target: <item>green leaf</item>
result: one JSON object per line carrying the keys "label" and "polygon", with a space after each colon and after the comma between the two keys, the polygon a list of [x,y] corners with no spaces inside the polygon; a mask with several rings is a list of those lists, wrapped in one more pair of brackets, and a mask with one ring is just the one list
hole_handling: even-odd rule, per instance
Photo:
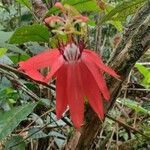
{"label": "green leaf", "polygon": [[136,12],[138,8],[142,6],[142,4],[143,4],[148,0],[127,0],[129,1],[124,1],[120,4],[118,4],[115,8],[110,11],[102,18],[101,23],[103,23],[110,20],[124,21],[126,18],[128,16]]}
{"label": "green leaf", "polygon": [[[67,4],[72,6],[80,12],[90,12],[88,11],[96,12],[100,11],[100,9],[97,4],[96,0],[62,0],[62,1],[63,4]],[[48,12],[46,15],[49,15],[59,12],[59,9],[55,8],[57,7],[52,7]]]}
{"label": "green leaf", "polygon": [[32,111],[36,105],[38,103],[28,103],[30,104],[26,104],[23,106],[16,107],[10,110],[11,111],[4,112],[0,112],[0,140],[1,140],[10,134],[11,134],[12,131],[17,127],[19,123],[27,117]]}
{"label": "green leaf", "polygon": [[149,74],[144,78],[143,83],[146,87],[150,87],[150,71]]}
{"label": "green leaf", "polygon": [[21,61],[24,61],[30,58],[30,56],[28,55],[19,55],[13,54],[11,55],[10,53],[9,57],[13,62],[14,63],[16,64]]}
{"label": "green leaf", "polygon": [[49,47],[42,46],[38,43],[36,42],[32,42],[29,44],[27,44],[27,46],[31,53],[32,51],[33,54],[37,54],[43,51]]}
{"label": "green leaf", "polygon": [[146,88],[150,87],[150,73],[149,69],[145,67],[141,64],[136,63],[136,65],[135,66],[144,77],[144,78],[142,82],[142,83]]}
{"label": "green leaf", "polygon": [[136,63],[135,66],[140,72],[144,77],[148,77],[147,76],[150,72],[148,68],[145,67],[141,64]]}
{"label": "green leaf", "polygon": [[[25,150],[25,142],[24,142],[22,137],[20,136],[16,136],[14,137],[13,137],[10,139],[5,143],[5,147],[4,150]],[[21,142],[21,143],[13,147],[10,147],[18,143],[20,142]]]}
{"label": "green leaf", "polygon": [[29,0],[17,0],[17,1],[25,6],[31,10],[32,10],[32,6]]}
{"label": "green leaf", "polygon": [[10,39],[9,42],[9,43],[14,44],[20,44],[31,41],[36,42],[49,42],[49,35],[48,28],[46,26],[38,24],[33,24],[35,25],[31,25],[23,26],[17,29]]}
{"label": "green leaf", "polygon": [[0,42],[4,43],[5,42],[12,36],[13,32],[8,32],[0,31]]}
{"label": "green leaf", "polygon": [[44,138],[49,136],[42,131],[38,129],[40,128],[32,128],[30,129],[29,130],[28,136],[30,136],[30,138],[35,139]]}
{"label": "green leaf", "polygon": [[41,98],[40,102],[38,103],[41,104],[49,108],[50,108],[51,104],[49,100],[50,99],[47,99]]}
{"label": "green leaf", "polygon": [[111,24],[114,25],[119,32],[123,32],[123,27],[121,21],[110,21]]}
{"label": "green leaf", "polygon": [[97,4],[96,0],[78,0],[74,1],[70,0],[66,0],[66,3],[70,5],[72,5],[80,12],[91,12],[89,11],[93,12],[97,12],[101,10],[100,9]]}
{"label": "green leaf", "polygon": [[130,108],[134,110],[139,113],[148,114],[150,115],[150,111],[149,111],[146,109],[140,106],[140,104],[138,102],[127,99],[118,99],[117,102],[118,102],[125,105]]}
{"label": "green leaf", "polygon": [[0,57],[0,64],[12,65],[13,63],[7,55],[3,55],[5,56]]}
{"label": "green leaf", "polygon": [[26,52],[24,52],[24,51],[13,44],[9,44],[1,42],[0,43],[0,47],[4,47],[13,52],[22,54],[26,54]]}
{"label": "green leaf", "polygon": [[0,48],[0,57],[4,55],[7,51],[7,49],[5,48]]}

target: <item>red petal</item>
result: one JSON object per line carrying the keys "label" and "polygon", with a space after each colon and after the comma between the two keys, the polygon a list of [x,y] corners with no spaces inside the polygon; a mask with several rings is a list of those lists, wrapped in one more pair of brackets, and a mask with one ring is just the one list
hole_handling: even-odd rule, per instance
{"label": "red petal", "polygon": [[82,61],[80,67],[82,74],[82,83],[83,81],[85,95],[86,95],[91,106],[95,112],[96,112],[100,119],[103,119],[104,117],[103,106],[102,99],[100,94],[99,89],[94,78],[93,77],[91,73],[83,62]]}
{"label": "red petal", "polygon": [[55,5],[55,7],[60,8],[64,8],[64,7],[61,2],[56,2]]}
{"label": "red petal", "polygon": [[65,9],[61,2],[57,2],[55,3],[55,7],[56,7],[62,11],[63,12],[65,12]]}
{"label": "red petal", "polygon": [[50,79],[51,81],[51,79],[54,75],[61,67],[64,63],[64,60],[62,55],[56,59],[53,63],[50,69],[52,69],[50,71],[46,77],[45,82],[48,82]]}
{"label": "red petal", "polygon": [[79,67],[79,64],[68,64],[68,72],[67,76],[68,74],[67,84],[68,100],[70,111],[71,118],[76,128],[80,128],[80,126],[81,126],[83,122],[84,112],[84,103],[83,96],[84,98],[81,79]]}
{"label": "red petal", "polygon": [[50,16],[52,17],[48,17],[44,19],[45,23],[50,24],[48,23],[57,22],[63,22],[64,21],[63,18],[62,18],[58,16]]}
{"label": "red petal", "polygon": [[60,54],[58,50],[58,49],[50,49],[48,50],[43,52],[35,56],[34,56],[27,60],[23,62],[21,62],[19,63],[20,67],[19,69],[21,69],[25,71],[27,70],[31,70],[40,69],[46,67],[51,66],[51,65],[54,61]]}
{"label": "red petal", "polygon": [[26,75],[28,75],[35,80],[43,81],[44,77],[41,73],[40,75],[39,69],[46,67],[52,66],[51,65],[56,58],[60,55],[58,50],[57,49],[51,50],[50,49],[48,50],[43,52],[25,61],[20,62],[19,65],[19,70],[22,70],[28,74]]}
{"label": "red petal", "polygon": [[26,70],[26,74],[32,78],[32,79],[37,80],[43,82],[45,81],[43,80],[44,78],[44,76],[40,74],[40,72],[36,70]]}
{"label": "red petal", "polygon": [[59,71],[57,72],[56,77],[57,78],[56,83],[56,110],[57,118],[60,119],[62,115],[62,113],[66,110],[67,104],[67,89],[66,85],[67,77],[67,72],[66,65],[63,65]]}
{"label": "red petal", "polygon": [[87,22],[88,21],[88,17],[80,15],[81,16],[77,16],[73,17],[73,18],[82,22]]}
{"label": "red petal", "polygon": [[90,59],[90,61],[94,62],[100,69],[107,73],[116,78],[120,78],[119,77],[114,70],[104,64],[101,59],[96,53],[89,50],[85,50],[84,49],[83,54],[87,59]]}
{"label": "red petal", "polygon": [[101,56],[94,52],[95,51],[84,49],[83,53],[87,54],[88,55],[92,55],[90,56],[94,58],[97,59],[98,62],[103,63]]}
{"label": "red petal", "polygon": [[108,90],[105,79],[104,78],[102,73],[94,63],[88,59],[88,57],[85,58],[87,59],[83,59],[83,61],[86,66],[93,76],[93,77],[95,80],[101,92],[106,100],[109,100],[110,98],[109,90]]}

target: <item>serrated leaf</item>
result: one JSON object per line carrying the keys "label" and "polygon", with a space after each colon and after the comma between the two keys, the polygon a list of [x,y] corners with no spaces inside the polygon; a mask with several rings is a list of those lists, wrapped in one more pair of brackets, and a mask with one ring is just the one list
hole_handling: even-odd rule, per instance
{"label": "serrated leaf", "polygon": [[103,23],[110,20],[124,21],[128,15],[130,15],[136,12],[138,8],[142,6],[142,4],[143,4],[147,1],[145,0],[127,0],[129,1],[124,1],[120,4],[118,4],[115,8],[110,11],[102,18],[101,23]]}
{"label": "serrated leaf", "polygon": [[21,121],[25,119],[32,111],[36,105],[38,103],[28,103],[30,104],[26,104],[23,106],[16,107],[10,110],[11,111],[4,112],[0,112],[0,140],[2,140],[2,139],[7,137],[18,125]]}
{"label": "serrated leaf", "polygon": [[91,12],[89,11],[93,12],[97,12],[101,10],[100,9],[97,4],[96,0],[78,0],[74,1],[70,0],[66,0],[66,3],[70,5],[72,5],[80,12]]}
{"label": "serrated leaf", "polygon": [[34,42],[48,42],[49,40],[49,35],[48,28],[46,26],[38,24],[33,24],[35,25],[31,25],[23,26],[17,29],[12,36],[9,41],[9,43],[14,44],[21,44],[27,42],[33,41]]}
{"label": "serrated leaf", "polygon": [[[5,143],[5,147],[4,150],[25,150],[25,142],[24,142],[22,137],[20,136],[16,136],[14,137],[13,137],[10,139]],[[20,142],[21,142],[21,143],[13,147],[12,146],[18,143]]]}
{"label": "serrated leaf", "polygon": [[[84,12],[88,11],[89,13],[89,11],[96,12],[100,11],[100,9],[97,4],[96,0],[62,0],[63,5],[64,4],[67,4],[72,6],[80,12]],[[54,7],[53,7],[48,11],[47,15],[49,15],[59,12],[59,9],[58,9]]]}
{"label": "serrated leaf", "polygon": [[4,55],[7,51],[7,49],[5,48],[0,48],[0,57]]}
{"label": "serrated leaf", "polygon": [[17,0],[17,1],[25,6],[31,10],[32,8],[32,6],[29,0]]}

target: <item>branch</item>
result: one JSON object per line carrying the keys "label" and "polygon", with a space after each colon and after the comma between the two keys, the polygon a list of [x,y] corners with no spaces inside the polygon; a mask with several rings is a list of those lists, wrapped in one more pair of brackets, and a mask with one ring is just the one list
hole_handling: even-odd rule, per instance
{"label": "branch", "polygon": [[142,134],[144,133],[140,131],[131,126],[128,125],[123,122],[122,122],[119,120],[114,118],[109,115],[106,115],[106,117],[114,121],[115,122],[116,122],[120,125],[127,129],[131,130],[141,135],[147,139],[150,140],[150,137],[146,136],[148,135]]}
{"label": "branch", "polygon": [[29,96],[36,101],[39,101],[41,99],[39,97],[30,90],[19,80],[18,81],[18,77],[14,74],[11,73],[13,72],[9,72],[0,68],[0,73],[5,75],[7,79],[14,83],[19,87]]}
{"label": "branch", "polygon": [[148,14],[150,14],[150,4],[149,4],[150,2],[149,2],[143,6],[135,15],[132,20],[129,24],[127,28],[126,27],[126,31],[122,38],[122,41],[115,50],[111,56],[110,61],[109,59],[108,63],[111,63],[116,56],[117,55],[126,47],[127,42],[129,42],[130,41],[132,37],[135,32],[136,31],[137,31],[139,27],[144,21],[147,17]]}
{"label": "branch", "polygon": [[48,88],[55,91],[55,87],[51,85],[49,85],[43,82],[32,79],[32,78],[24,73],[17,70],[18,69],[13,68],[10,66],[2,64],[0,64],[0,68],[7,71],[14,73],[17,75],[21,78],[28,79],[35,82]]}

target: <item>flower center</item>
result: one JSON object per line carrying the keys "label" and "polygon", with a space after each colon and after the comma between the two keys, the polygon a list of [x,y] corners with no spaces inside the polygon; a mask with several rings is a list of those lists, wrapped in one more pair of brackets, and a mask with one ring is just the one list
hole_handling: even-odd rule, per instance
{"label": "flower center", "polygon": [[77,61],[81,56],[81,52],[82,52],[79,47],[78,45],[77,47],[77,45],[73,43],[71,43],[67,44],[64,48],[63,55],[65,60],[70,62],[75,61]]}

